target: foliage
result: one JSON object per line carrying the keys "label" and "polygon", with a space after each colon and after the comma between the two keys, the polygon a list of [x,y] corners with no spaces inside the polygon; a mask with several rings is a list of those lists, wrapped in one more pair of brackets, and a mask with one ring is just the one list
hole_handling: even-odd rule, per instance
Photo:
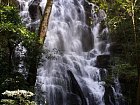
{"label": "foliage", "polygon": [[[0,5],[0,15],[1,13],[0,18],[0,22],[7,23],[14,23],[12,24],[16,25],[20,23],[21,25],[21,20],[18,14],[18,10],[14,7],[10,6],[4,6]],[[14,15],[13,16],[13,14],[14,14]]]}
{"label": "foliage", "polygon": [[21,20],[18,14],[18,12],[16,8],[11,6],[2,6],[1,4],[0,9],[0,63],[0,76],[3,78],[0,78],[0,93],[4,92],[7,88],[7,90],[24,89],[31,90],[30,86],[29,85],[25,79],[20,73],[15,73],[17,72],[19,68],[18,67],[20,60],[19,56],[17,57],[15,53],[15,51],[16,47],[20,44],[25,47],[27,51],[24,56],[23,63],[24,61],[27,71],[28,71],[30,67],[36,63],[36,67],[39,60],[40,49],[40,45],[38,42],[38,36],[34,33],[31,32],[22,25]]}
{"label": "foliage", "polygon": [[9,99],[3,99],[1,100],[1,104],[12,105],[20,104],[21,105],[35,105],[37,104],[33,101],[30,101],[30,99],[34,94],[31,92],[25,90],[21,90],[11,91],[6,90],[4,93],[1,93],[8,98],[11,98]]}
{"label": "foliage", "polygon": [[[135,58],[139,56],[135,54],[140,52],[140,39],[138,35],[140,33],[139,28],[140,30],[140,14],[139,6],[140,2],[136,0],[117,0],[113,1],[99,0],[89,0],[92,2],[98,5],[100,8],[105,10],[107,14],[107,21],[110,31],[110,36],[113,42],[117,43],[118,44],[122,47],[122,52],[118,54],[118,57],[122,58],[120,59],[132,66],[136,66],[136,62],[137,62]],[[135,23],[132,22],[135,21]],[[136,33],[135,33],[134,31],[136,31]],[[132,19],[134,18],[134,20]],[[134,35],[136,34],[136,36]],[[134,14],[134,17],[133,16]]]}
{"label": "foliage", "polygon": [[121,59],[120,57],[115,57],[114,59],[115,63],[114,61],[114,66],[112,67],[113,69],[114,74],[116,74],[119,78],[120,83],[122,90],[123,95],[125,98],[126,104],[131,105],[135,103],[136,105],[136,98],[138,81],[137,82],[138,75],[136,71],[137,71],[136,65],[133,65],[128,62],[125,61],[125,59]]}
{"label": "foliage", "polygon": [[28,84],[25,80],[25,79],[22,74],[18,73],[19,72],[15,73],[16,72],[9,74],[11,75],[6,75],[6,74],[2,76],[5,76],[0,79],[1,80],[0,89],[0,93],[4,92],[6,90],[13,90],[22,89],[26,89],[31,91],[31,90],[28,86]]}
{"label": "foliage", "polygon": [[0,5],[4,5],[13,6],[18,6],[18,4],[17,0],[0,0]]}
{"label": "foliage", "polygon": [[[101,8],[99,9],[103,9],[106,12],[108,17],[107,18],[108,24],[111,29],[111,31],[115,31],[112,29],[117,29],[117,28],[120,22],[121,23],[123,21],[127,20],[125,19],[129,20],[128,19],[132,21],[131,19],[132,13],[133,11],[132,6],[134,6],[134,2],[137,0],[133,1],[129,0],[117,0],[113,1],[99,0],[89,0],[89,1],[94,3],[98,5]],[[139,4],[140,3],[136,2],[134,9],[135,12],[139,12]],[[138,19],[139,19],[139,16],[134,17]],[[131,25],[132,27],[132,22]]]}
{"label": "foliage", "polygon": [[[126,101],[127,99],[128,104],[136,104],[136,89],[138,81],[137,81],[140,65],[139,59],[140,57],[139,52],[140,54],[140,36],[139,38],[140,30],[140,8],[139,10],[140,1],[138,0],[108,0],[90,0],[88,1],[92,2],[97,5],[106,12],[107,16],[106,20],[110,31],[110,35],[112,42],[116,42],[111,44],[115,46],[111,46],[110,51],[114,53],[112,53],[114,58],[113,59],[114,64],[113,64],[112,68],[113,73],[117,74],[119,76],[121,84],[123,89],[122,89],[124,93],[123,94],[127,97]],[[112,79],[110,78],[106,80],[110,82]],[[129,86],[131,87],[129,88],[125,88]],[[112,49],[112,47],[113,47],[115,48]],[[113,49],[115,49],[116,47],[116,50]]]}
{"label": "foliage", "polygon": [[[0,15],[1,13],[0,24],[0,33],[1,33],[0,35],[1,39],[4,39],[4,42],[2,42],[1,41],[0,46],[3,48],[7,47],[5,45],[9,46],[8,45],[8,40],[11,45],[11,46],[15,48],[21,41],[23,46],[24,45],[27,48],[25,49],[31,50],[35,50],[35,46],[37,45],[39,46],[38,42],[38,38],[36,34],[29,31],[23,26],[18,15],[18,10],[17,12],[16,8],[8,6],[1,6]],[[14,16],[10,16],[13,14],[14,14]]]}

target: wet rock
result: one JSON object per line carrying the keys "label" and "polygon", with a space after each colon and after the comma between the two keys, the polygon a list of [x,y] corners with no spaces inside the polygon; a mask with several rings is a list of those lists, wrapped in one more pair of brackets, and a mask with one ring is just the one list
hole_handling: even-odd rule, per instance
{"label": "wet rock", "polygon": [[105,69],[100,69],[101,81],[104,81],[106,79],[107,75],[107,70]]}
{"label": "wet rock", "polygon": [[98,101],[97,97],[93,94],[92,95],[90,88],[89,90],[88,86],[84,85],[83,88],[84,96],[85,94],[88,104],[89,105],[100,105],[98,102]]}
{"label": "wet rock", "polygon": [[116,90],[114,85],[116,84],[112,85],[109,85],[109,84],[105,86],[105,93],[104,97],[105,101],[105,105],[126,105],[123,97],[122,94],[118,93]]}
{"label": "wet rock", "polygon": [[42,10],[40,6],[39,7],[40,1],[34,0],[30,6],[29,7],[29,13],[32,23],[30,28],[29,29],[30,31],[35,32],[38,26],[38,20],[42,18]]}
{"label": "wet rock", "polygon": [[71,93],[67,93],[67,105],[81,105],[82,103],[80,97],[75,94]]}
{"label": "wet rock", "polygon": [[114,80],[113,78],[111,82],[110,80],[110,83],[107,83],[105,87],[105,89],[107,93],[106,95],[108,95],[109,99],[110,100],[107,99],[106,101],[110,101],[108,102],[113,103],[116,105],[125,105],[124,102],[124,98],[121,93],[120,85],[118,79],[117,80],[114,76]]}
{"label": "wet rock", "polygon": [[85,1],[84,3],[84,7],[86,16],[87,20],[86,18],[86,23],[90,26],[91,25],[92,17],[91,12],[88,12],[92,10],[92,5],[89,5],[89,3]]}
{"label": "wet rock", "polygon": [[39,5],[39,1],[34,1],[29,7],[29,13],[32,20],[33,21],[37,20],[38,19],[39,19],[42,14],[41,7]]}
{"label": "wet rock", "polygon": [[112,87],[110,86],[105,86],[105,96],[104,94],[105,101],[105,105],[112,105],[114,102],[115,104],[115,100]]}
{"label": "wet rock", "polygon": [[92,7],[93,6],[89,5],[89,3],[85,1],[84,0],[84,4],[83,2],[85,11],[86,18],[86,22],[87,26],[83,27],[84,32],[83,30],[82,34],[83,32],[82,36],[82,40],[83,48],[84,51],[88,51],[92,49],[94,45],[93,44],[93,36],[91,35],[92,33],[90,28],[91,24],[92,18],[91,12],[88,11],[91,11]]}
{"label": "wet rock", "polygon": [[94,58],[95,56],[95,54],[93,53],[89,53],[88,57],[90,58]]}
{"label": "wet rock", "polygon": [[96,67],[103,68],[108,68],[110,64],[110,55],[99,55],[98,57],[97,55]]}
{"label": "wet rock", "polygon": [[98,15],[100,21],[101,21],[105,19],[106,18],[106,14],[104,10],[100,10],[99,8]]}
{"label": "wet rock", "polygon": [[69,69],[67,72],[70,78],[71,89],[73,89],[71,91],[75,94],[79,96],[81,100],[81,102],[82,104],[80,105],[87,105],[86,99],[80,87],[73,74]]}
{"label": "wet rock", "polygon": [[92,34],[90,28],[85,26],[86,27],[83,27],[82,31],[81,29],[82,33],[82,42],[83,50],[86,51],[90,51],[93,47],[94,46],[93,43],[93,36],[90,34]]}
{"label": "wet rock", "polygon": [[91,60],[90,65],[94,67],[96,64],[94,60]]}

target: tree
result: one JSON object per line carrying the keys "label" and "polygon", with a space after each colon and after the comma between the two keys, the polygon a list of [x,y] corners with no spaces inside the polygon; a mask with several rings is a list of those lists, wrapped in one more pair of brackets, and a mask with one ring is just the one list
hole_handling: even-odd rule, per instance
{"label": "tree", "polygon": [[48,27],[49,19],[51,11],[52,5],[53,0],[48,0],[45,8],[43,17],[40,25],[39,32],[40,39],[40,43],[43,43],[46,36],[47,29]]}
{"label": "tree", "polygon": [[[22,78],[21,81],[19,79],[17,80],[17,77],[24,77],[17,73],[19,69],[18,66],[20,61],[19,57],[16,57],[15,50],[19,43],[27,49],[26,55],[24,61],[27,71],[32,67],[32,62],[34,62],[35,60],[36,66],[39,59],[40,49],[36,47],[39,45],[38,40],[39,40],[38,36],[34,33],[33,33],[26,29],[26,27],[22,25],[21,20],[18,14],[17,8],[10,6],[2,6],[1,4],[0,9],[0,48],[0,76],[3,78],[0,78],[0,92],[6,91],[3,89],[9,89],[7,90],[16,89],[23,87],[22,85],[25,85],[25,78]],[[14,87],[12,87],[6,84],[16,84],[18,85],[11,85]],[[23,83],[24,84],[19,84],[21,83]],[[19,83],[18,81],[19,81],[21,82]],[[15,76],[12,75],[14,74]],[[9,82],[6,81],[8,80]],[[15,82],[17,81],[17,83]],[[35,75],[36,77],[36,74]]]}
{"label": "tree", "polygon": [[39,58],[41,58],[37,56],[41,51],[41,46],[44,42],[44,38],[45,39],[48,26],[49,19],[51,11],[52,5],[52,0],[48,0],[44,11],[43,18],[42,17],[41,23],[39,29],[39,34],[38,32],[39,36],[38,34],[39,38],[39,41],[40,45],[38,44],[36,45],[35,43],[34,47],[34,51],[30,50],[30,48],[28,48],[29,54],[28,58],[30,58],[31,62],[28,62],[30,63],[28,64],[33,66],[29,66],[29,71],[27,80],[30,85],[34,86],[34,85],[36,81],[36,77],[37,69],[39,61]]}

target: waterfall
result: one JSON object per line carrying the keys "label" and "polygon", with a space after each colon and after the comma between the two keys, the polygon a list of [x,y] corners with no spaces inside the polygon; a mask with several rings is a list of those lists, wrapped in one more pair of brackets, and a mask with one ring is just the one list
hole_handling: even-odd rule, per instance
{"label": "waterfall", "polygon": [[[43,48],[44,52],[42,55],[42,59],[38,68],[37,73],[36,86],[35,84],[36,92],[36,100],[38,105],[87,105],[121,105],[118,100],[114,97],[115,103],[110,97],[108,104],[106,104],[105,95],[106,92],[104,79],[106,74],[107,68],[106,70],[107,65],[101,67],[98,60],[101,57],[109,57],[109,52],[108,50],[109,46],[108,29],[104,23],[106,16],[103,10],[101,10],[95,5],[88,2],[84,0],[53,0],[52,10],[50,15],[49,24],[47,32],[47,36],[45,40]],[[20,14],[22,18],[23,23],[28,27],[33,27],[36,23],[35,30],[37,28],[40,21],[40,16],[34,14],[39,14],[38,10],[33,14],[30,13],[29,9],[32,4],[36,2],[40,4],[35,6],[37,7],[40,6],[42,11],[44,11],[46,0],[18,0],[22,8]],[[112,94],[120,94],[118,89],[117,92],[112,85]],[[105,74],[101,75],[101,71],[105,72],[103,73]],[[90,14],[90,17],[89,17],[85,14]],[[89,7],[89,10],[85,9]]]}
{"label": "waterfall", "polygon": [[[47,54],[43,54],[43,58],[42,59],[44,60],[41,65],[38,69],[36,85],[36,88],[38,96],[39,101],[46,100],[44,99],[49,100],[49,105],[74,105],[72,104],[79,105],[94,105],[92,104],[104,105],[104,100],[103,98],[105,90],[103,86],[104,82],[102,81],[100,76],[99,69],[94,66],[91,66],[91,62],[96,62],[96,57],[101,53],[98,53],[100,49],[100,45],[101,43],[97,38],[99,34],[100,24],[99,22],[97,23],[93,26],[91,26],[91,30],[92,32],[90,36],[82,34],[86,34],[90,27],[86,24],[86,18],[83,3],[84,5],[84,1],[72,0],[54,0],[51,15],[49,21],[49,25],[46,40],[45,38],[44,48],[45,50],[49,49],[49,51],[53,53],[54,48],[58,50],[62,51],[63,55],[57,54],[58,53],[51,55],[56,57],[58,59],[54,60],[48,59],[46,57],[48,53]],[[81,42],[84,41],[86,45],[89,40],[91,39],[92,44],[96,46],[96,49],[90,49],[91,54],[92,53],[96,52],[96,53],[95,57],[87,59],[88,53],[86,50],[85,52],[83,48],[85,45]],[[98,16],[94,18],[99,21]],[[96,45],[93,40],[95,35],[95,39]],[[73,103],[73,97],[75,97],[75,101]],[[39,102],[39,104],[44,104],[46,103]],[[90,37],[88,41],[86,37]]]}
{"label": "waterfall", "polygon": [[28,8],[29,10],[29,3],[33,0],[16,0],[19,2],[20,8],[20,15],[22,18],[23,25],[24,23],[26,26],[26,28],[29,24],[31,20],[31,17],[30,19]]}

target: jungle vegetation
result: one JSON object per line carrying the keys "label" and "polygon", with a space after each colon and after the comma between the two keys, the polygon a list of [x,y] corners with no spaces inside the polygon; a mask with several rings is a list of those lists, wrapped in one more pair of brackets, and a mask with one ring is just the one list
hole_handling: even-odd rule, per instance
{"label": "jungle vegetation", "polygon": [[[122,92],[128,105],[140,105],[140,59],[140,35],[139,37],[140,31],[140,0],[89,0],[97,5],[106,12],[107,16],[106,21],[106,25],[109,27],[110,31],[111,44],[110,51],[112,54],[112,62],[111,67],[119,72],[115,73],[118,75],[122,88]],[[18,14],[18,8],[14,6],[16,2],[2,1],[0,0],[0,56],[0,93],[2,93],[6,90],[10,90],[23,89],[33,91],[33,90],[29,83],[33,83],[32,86],[34,85],[34,79],[36,71],[40,56],[41,49],[39,39],[40,39],[37,34],[29,31],[21,22],[21,20]],[[30,73],[26,81],[21,74],[17,72],[19,60],[19,56],[15,56],[15,50],[17,45],[22,44],[27,50],[26,56],[24,59],[26,67]]]}
{"label": "jungle vegetation", "polygon": [[139,37],[140,31],[140,1],[138,0],[88,0],[96,4],[102,9],[106,12],[107,16],[106,23],[108,26],[110,30],[110,36],[112,44],[111,45],[110,51],[112,54],[112,59],[113,63],[112,68],[118,71],[117,74],[119,77],[120,82],[122,87],[122,91],[124,95],[128,105],[134,105],[132,104],[139,105],[140,105],[140,60],[140,35]]}

